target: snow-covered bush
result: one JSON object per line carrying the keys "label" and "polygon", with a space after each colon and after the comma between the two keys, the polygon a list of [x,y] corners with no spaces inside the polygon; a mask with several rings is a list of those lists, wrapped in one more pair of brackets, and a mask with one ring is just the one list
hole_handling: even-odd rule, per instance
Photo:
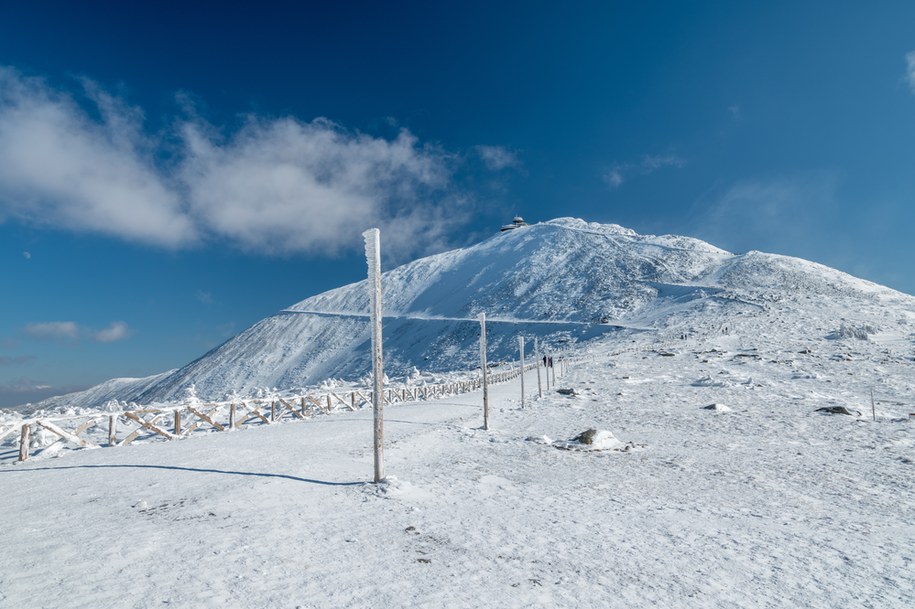
{"label": "snow-covered bush", "polygon": [[875,334],[878,330],[870,324],[854,324],[842,323],[839,329],[835,330],[828,335],[827,338],[833,340],[849,339],[868,340],[869,335]]}

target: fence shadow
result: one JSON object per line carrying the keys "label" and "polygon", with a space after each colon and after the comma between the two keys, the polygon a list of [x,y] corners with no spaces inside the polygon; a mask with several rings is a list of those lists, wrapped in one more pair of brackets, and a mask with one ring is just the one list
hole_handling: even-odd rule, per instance
{"label": "fence shadow", "polygon": [[50,471],[82,469],[115,469],[122,468],[145,469],[152,469],[228,475],[285,479],[297,482],[326,486],[361,486],[367,481],[341,482],[327,481],[300,477],[287,474],[223,470],[204,468],[196,468],[180,466],[172,466],[145,464],[85,464],[54,467],[18,467],[9,469],[5,468],[0,469],[0,474],[16,472]]}

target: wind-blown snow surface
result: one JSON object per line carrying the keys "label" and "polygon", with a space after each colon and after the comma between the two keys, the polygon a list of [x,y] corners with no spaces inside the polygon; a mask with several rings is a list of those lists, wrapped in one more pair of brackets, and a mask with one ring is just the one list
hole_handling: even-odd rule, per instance
{"label": "wind-blown snow surface", "polygon": [[[827,338],[826,314],[789,334],[760,302],[734,318],[702,317],[717,330],[670,341],[650,333],[612,334],[585,349],[558,385],[580,395],[549,393],[519,409],[517,381],[492,388],[492,432],[483,432],[479,392],[439,402],[390,406],[386,412],[386,471],[397,479],[381,485],[366,484],[372,473],[371,411],[342,413],[300,422],[168,442],[72,452],[64,456],[0,467],[0,511],[6,518],[0,562],[0,609],[192,606],[196,608],[499,607],[679,608],[838,607],[906,608],[915,606],[915,420],[915,382],[909,321],[893,310],[875,335],[846,319],[846,332]],[[609,430],[623,443],[636,445],[629,451],[569,451],[556,448],[588,428]],[[840,406],[865,413],[860,417],[820,414],[817,407]],[[536,395],[537,377],[533,370],[526,375],[527,393]],[[876,421],[871,421],[870,388],[874,388]],[[785,261],[789,275],[799,263]]]}
{"label": "wind-blown snow surface", "polygon": [[[484,310],[488,316],[490,357],[495,360],[512,358],[518,333],[538,337],[551,348],[569,347],[630,327],[654,332],[663,338],[685,334],[715,334],[747,317],[766,319],[790,341],[799,336],[815,338],[839,331],[909,334],[915,314],[914,298],[800,259],[755,252],[735,256],[696,239],[673,236],[643,236],[622,227],[563,218],[500,234],[474,246],[417,260],[384,274],[385,368],[390,375],[404,375],[413,368],[438,372],[476,366],[477,314]],[[182,369],[137,381],[38,403],[37,408],[100,407],[110,398],[146,403],[178,400],[192,383],[202,399],[220,399],[232,391],[246,396],[259,386],[287,390],[314,384],[329,377],[357,379],[369,373],[368,296],[364,281],[314,296],[260,322]]]}

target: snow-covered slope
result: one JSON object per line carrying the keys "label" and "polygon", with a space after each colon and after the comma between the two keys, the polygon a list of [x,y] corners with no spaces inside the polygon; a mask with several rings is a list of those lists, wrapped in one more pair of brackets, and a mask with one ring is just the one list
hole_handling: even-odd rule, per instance
{"label": "snow-covered slope", "polygon": [[[699,334],[726,334],[746,319],[766,319],[766,326],[784,334],[786,339],[832,334],[894,332],[915,318],[915,299],[815,263],[756,251],[736,256],[696,239],[674,236],[643,236],[623,227],[563,218],[496,235],[477,245],[416,260],[384,274],[385,366],[391,375],[404,374],[414,367],[437,371],[475,367],[477,360],[478,312],[488,313],[490,358],[512,358],[518,334],[539,337],[543,343],[558,348],[608,335],[621,341],[633,331],[651,331],[668,338]],[[117,398],[142,403],[175,400],[193,383],[200,397],[213,400],[233,391],[244,394],[260,386],[288,389],[316,383],[328,377],[358,378],[369,371],[368,295],[363,281],[308,298],[260,322],[182,369],[119,386]],[[113,393],[94,390],[66,397],[71,405],[99,407],[99,395],[111,400]]]}
{"label": "snow-covered slope", "polygon": [[27,414],[37,410],[54,411],[66,413],[87,408],[96,408],[112,401],[121,399],[125,395],[131,395],[144,390],[148,387],[176,372],[176,369],[160,374],[142,378],[115,378],[80,392],[48,398],[30,408],[20,408],[19,411]]}
{"label": "snow-covered slope", "polygon": [[[915,364],[873,339],[816,337],[800,326],[790,343],[768,313],[740,317],[738,328],[665,342],[656,334],[613,335],[577,351],[575,360],[557,372],[557,382],[538,399],[536,371],[527,372],[527,401],[522,409],[518,380],[490,387],[490,431],[482,430],[482,392],[390,406],[385,410],[386,482],[370,485],[373,469],[373,414],[370,408],[225,433],[214,431],[178,441],[140,440],[128,446],[38,454],[17,465],[11,444],[0,467],[0,512],[7,518],[0,561],[0,609],[133,607],[362,609],[366,607],[654,609],[858,608],[907,609],[915,606],[915,487],[913,475],[915,440]],[[603,451],[569,442],[587,429],[603,430]],[[865,416],[827,415],[819,408],[842,408]]]}

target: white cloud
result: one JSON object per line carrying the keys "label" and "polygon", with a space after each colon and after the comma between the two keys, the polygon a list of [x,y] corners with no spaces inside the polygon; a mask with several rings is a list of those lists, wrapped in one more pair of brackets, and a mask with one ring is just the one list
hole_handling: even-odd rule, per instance
{"label": "white cloud", "polygon": [[306,124],[289,118],[272,121],[251,120],[228,141],[221,141],[198,124],[188,123],[183,126],[187,155],[181,176],[187,187],[191,211],[196,221],[216,234],[229,238],[244,248],[257,251],[331,253],[356,242],[364,229],[381,225],[397,232],[404,210],[431,212],[433,196],[446,187],[449,177],[446,154],[434,148],[420,146],[416,138],[404,129],[393,141],[350,132],[323,118]]}
{"label": "white cloud", "polygon": [[125,322],[119,321],[112,322],[108,327],[101,330],[95,330],[81,326],[72,321],[54,321],[52,322],[40,322],[27,324],[23,329],[24,333],[31,337],[40,339],[77,340],[81,338],[87,338],[99,342],[113,342],[127,338],[130,334],[129,327]]}
{"label": "white cloud", "polygon": [[756,249],[778,252],[800,252],[799,246],[810,241],[810,235],[830,232],[832,223],[838,218],[836,196],[838,181],[835,175],[829,172],[779,178],[743,180],[697,204],[699,209],[693,222],[692,232],[722,247],[733,250]]}
{"label": "white cloud", "polygon": [[605,172],[603,178],[610,187],[615,189],[622,185],[625,180],[624,175],[624,167],[617,165]]}
{"label": "white cloud", "polygon": [[488,170],[499,171],[503,169],[514,167],[520,167],[521,163],[519,159],[515,153],[503,147],[487,145],[479,145],[474,148]]}
{"label": "white cloud", "polygon": [[36,402],[55,395],[60,395],[84,389],[84,386],[55,386],[25,377],[21,377],[10,382],[0,384],[0,408],[20,406],[28,402]]}
{"label": "white cloud", "polygon": [[644,155],[641,162],[640,169],[642,174],[647,175],[659,169],[666,167],[683,168],[686,164],[686,160],[676,155]]}
{"label": "white cloud", "polygon": [[111,323],[109,327],[92,333],[91,335],[93,339],[99,342],[113,342],[125,339],[130,335],[129,326],[124,322],[120,321],[116,321]]}
{"label": "white cloud", "polygon": [[[464,218],[458,209],[439,214],[442,204],[456,199],[450,185],[453,156],[435,146],[423,145],[405,128],[392,140],[349,131],[324,118],[305,123],[290,117],[266,121],[252,116],[237,132],[226,135],[194,116],[174,126],[180,135],[177,151],[144,134],[142,112],[109,95],[89,81],[83,81],[83,105],[39,79],[25,77],[14,70],[0,67],[0,221],[10,218],[34,225],[106,234],[165,247],[183,247],[213,241],[263,253],[305,252],[331,254],[345,247],[360,247],[360,231],[377,225],[388,233],[386,241],[415,252],[428,246]],[[512,163],[511,153],[490,146],[490,163]]]}
{"label": "white cloud", "polygon": [[913,51],[908,53],[905,57],[907,65],[906,75],[905,77],[914,95],[915,93],[915,51]]}
{"label": "white cloud", "polygon": [[687,161],[681,157],[672,154],[662,155],[652,155],[646,154],[638,161],[621,163],[617,163],[603,172],[602,177],[605,183],[612,189],[618,188],[632,176],[637,175],[647,176],[662,168],[668,167],[681,168],[687,165]]}
{"label": "white cloud", "polygon": [[32,224],[101,233],[171,247],[188,243],[195,239],[197,231],[182,211],[179,198],[160,176],[152,159],[151,144],[142,134],[140,113],[89,87],[86,92],[94,102],[101,118],[95,122],[68,96],[52,90],[41,80],[23,77],[13,70],[0,67],[0,218],[13,217]]}
{"label": "white cloud", "polygon": [[31,337],[45,339],[65,339],[76,340],[79,335],[79,327],[74,321],[55,321],[51,322],[30,323],[25,326],[24,332]]}
{"label": "white cloud", "polygon": [[26,377],[21,377],[8,383],[0,384],[0,392],[29,392],[39,390],[46,390],[51,388],[51,385],[33,380]]}

